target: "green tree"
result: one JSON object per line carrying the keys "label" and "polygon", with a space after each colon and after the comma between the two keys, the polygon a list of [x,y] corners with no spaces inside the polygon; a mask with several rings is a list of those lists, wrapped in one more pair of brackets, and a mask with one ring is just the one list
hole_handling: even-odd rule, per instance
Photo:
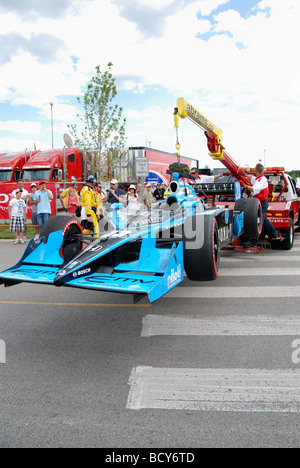
{"label": "green tree", "polygon": [[120,149],[124,148],[126,140],[125,132],[126,118],[122,119],[123,108],[112,102],[117,95],[117,88],[115,82],[115,78],[111,72],[113,65],[111,62],[107,64],[108,70],[102,73],[99,66],[96,67],[96,73],[87,84],[83,97],[78,97],[77,100],[83,109],[83,116],[77,113],[77,117],[81,120],[81,126],[79,130],[77,124],[69,125],[69,129],[74,141],[75,146],[82,150],[88,151],[94,155],[94,169],[103,179],[111,179],[114,162],[119,156]]}
{"label": "green tree", "polygon": [[299,176],[299,170],[294,170],[287,172],[295,181]]}

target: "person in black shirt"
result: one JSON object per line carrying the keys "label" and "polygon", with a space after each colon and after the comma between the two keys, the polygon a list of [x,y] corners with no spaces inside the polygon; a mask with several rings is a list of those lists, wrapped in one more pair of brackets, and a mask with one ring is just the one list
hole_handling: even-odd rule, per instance
{"label": "person in black shirt", "polygon": [[154,191],[153,196],[156,200],[157,201],[163,200],[164,198],[165,189],[163,188],[162,187],[160,183],[158,183],[157,186],[156,190]]}
{"label": "person in black shirt", "polygon": [[119,188],[118,187],[118,181],[115,179],[114,178],[111,182],[111,190],[107,190],[107,195],[105,199],[101,201],[103,201],[104,203],[108,203],[107,202],[111,204],[123,203],[124,192]]}

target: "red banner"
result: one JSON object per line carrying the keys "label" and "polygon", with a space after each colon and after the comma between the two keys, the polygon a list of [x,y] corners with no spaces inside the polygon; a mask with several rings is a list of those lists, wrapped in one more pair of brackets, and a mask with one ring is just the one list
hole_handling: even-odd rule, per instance
{"label": "red banner", "polygon": [[[13,191],[17,189],[17,184],[13,182],[12,183],[4,182],[6,183],[1,182],[0,185],[0,225],[2,220],[8,220],[9,218],[8,211],[8,207],[10,199],[10,195]],[[57,195],[55,185],[54,183],[47,183],[47,188],[53,192],[54,198],[51,202],[52,215],[56,215],[56,201]],[[27,205],[27,218],[29,221],[32,217],[32,207]],[[23,186],[28,191],[29,195],[31,193],[30,188],[30,183]],[[29,187],[26,186],[29,185]]]}

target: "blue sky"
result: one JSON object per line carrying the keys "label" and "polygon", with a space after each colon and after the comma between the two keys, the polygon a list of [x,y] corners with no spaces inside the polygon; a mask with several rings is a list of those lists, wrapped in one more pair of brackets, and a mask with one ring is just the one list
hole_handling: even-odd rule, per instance
{"label": "blue sky", "polygon": [[[0,153],[36,147],[46,150],[51,144],[50,102],[54,103],[53,109],[55,147],[61,147],[68,124],[77,122],[76,115],[79,110],[76,98],[93,75],[97,64],[105,71],[107,62],[112,61],[119,91],[116,102],[123,107],[127,122],[127,143],[131,146],[139,146],[150,140],[152,148],[175,152],[175,139],[172,114],[178,97],[183,96],[208,118],[224,131],[224,142],[228,151],[242,164],[252,165],[266,153],[268,164],[285,164],[288,169],[300,168],[299,153],[300,68],[296,58],[300,35],[298,24],[300,15],[300,0],[125,0],[4,0],[0,1],[1,24],[0,39]],[[207,154],[206,142],[202,132],[188,121],[181,121],[180,138],[183,154],[199,159],[203,165],[213,165]]]}

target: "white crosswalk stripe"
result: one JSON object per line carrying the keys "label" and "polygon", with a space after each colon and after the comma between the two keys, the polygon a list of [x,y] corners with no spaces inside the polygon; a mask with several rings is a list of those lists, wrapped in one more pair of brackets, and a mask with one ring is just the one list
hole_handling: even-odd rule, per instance
{"label": "white crosswalk stripe", "polygon": [[[254,267],[254,265],[249,266],[248,268],[235,268],[222,266],[218,277],[238,276],[239,277],[255,277],[264,276],[262,277],[271,276],[277,276],[275,277],[284,276],[300,276],[300,268],[260,268],[258,269]],[[183,276],[187,277],[186,272]]]}
{"label": "white crosswalk stripe", "polygon": [[[130,388],[126,409],[135,410],[147,409],[234,412],[283,413],[300,413],[300,369],[238,369],[158,367],[139,366],[133,369],[129,381]],[[282,277],[296,278],[300,276],[300,256],[295,253],[300,251],[300,237],[297,237],[294,252],[278,252],[278,255],[264,253],[260,255],[240,257],[231,257],[223,254],[221,260],[220,281],[209,285],[192,283],[186,280],[178,287],[172,290],[163,300],[180,299],[207,299],[212,304],[215,299],[258,299],[262,300],[270,298],[286,299],[300,297],[300,285],[293,283],[287,286],[282,286],[277,278]],[[300,314],[289,314],[288,309],[280,313],[278,309],[273,315],[261,312],[254,314],[249,309],[236,314],[219,313],[208,316],[198,315],[171,315],[149,314],[143,318],[141,338],[157,337],[155,343],[165,337],[195,337],[222,337],[230,340],[230,337],[290,337],[291,341],[300,334]],[[251,286],[238,285],[238,278],[251,278]],[[272,286],[264,284],[263,277],[274,278]],[[224,286],[224,281],[232,277],[231,286]],[[255,277],[259,278],[254,287]]]}
{"label": "white crosswalk stripe", "polygon": [[264,286],[254,287],[246,286],[241,288],[237,287],[178,287],[169,292],[165,299],[175,298],[214,299],[220,298],[221,299],[246,298],[277,298],[300,297],[300,286]]}
{"label": "white crosswalk stripe", "polygon": [[232,276],[236,276],[240,277],[243,276],[253,276],[257,277],[262,276],[264,277],[269,276],[300,276],[300,268],[258,268],[260,269],[254,268],[221,268],[219,277]]}
{"label": "white crosswalk stripe", "polygon": [[127,403],[127,409],[137,410],[146,409],[217,411],[292,413],[300,413],[300,370],[271,370],[249,369],[195,369],[139,367],[132,370],[129,382],[131,387]]}
{"label": "white crosswalk stripe", "polygon": [[157,315],[147,315],[143,320],[143,324],[141,337],[161,336],[293,336],[297,336],[297,329],[300,333],[300,315],[291,316],[291,315],[279,317],[260,315],[252,316],[244,315],[215,316],[204,318],[181,317]]}

